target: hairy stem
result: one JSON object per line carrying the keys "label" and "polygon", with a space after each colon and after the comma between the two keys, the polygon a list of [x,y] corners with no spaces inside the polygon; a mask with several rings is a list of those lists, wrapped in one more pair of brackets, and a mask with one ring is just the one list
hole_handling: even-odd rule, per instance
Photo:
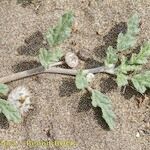
{"label": "hairy stem", "polygon": [[87,91],[91,93],[92,93],[92,89],[93,90],[91,87],[87,87]]}
{"label": "hairy stem", "polygon": [[[69,75],[75,76],[78,70],[74,69],[66,69],[58,67],[53,67],[56,66],[63,64],[65,62],[58,62],[53,64],[48,68],[50,69],[45,70],[43,66],[38,67],[30,70],[25,70],[27,71],[20,72],[0,78],[0,83],[7,83],[17,80],[28,77],[39,74],[46,73],[60,74]],[[84,70],[85,72],[92,73],[105,73],[114,74],[112,70],[114,69],[110,68],[102,66],[102,67],[93,68]]]}

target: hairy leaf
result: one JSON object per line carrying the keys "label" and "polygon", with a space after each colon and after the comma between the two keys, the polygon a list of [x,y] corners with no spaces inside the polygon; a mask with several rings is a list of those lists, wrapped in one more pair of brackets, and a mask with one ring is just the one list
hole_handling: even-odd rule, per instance
{"label": "hairy leaf", "polygon": [[40,49],[39,59],[42,65],[43,66],[47,69],[49,66],[51,64],[55,62],[58,62],[63,55],[60,49],[56,49],[56,50],[52,52],[45,50],[47,49],[41,48],[43,49]]}
{"label": "hairy leaf", "polygon": [[123,57],[122,57],[120,66],[117,67],[116,72],[119,73],[117,72],[121,73],[126,74],[130,71],[136,71],[141,70],[141,66],[133,65],[129,64],[127,60],[127,58]]}
{"label": "hairy leaf", "polygon": [[116,53],[116,50],[112,48],[114,47],[110,46],[109,46],[106,53],[107,55],[105,62],[105,65],[108,66],[114,64],[116,64],[118,60],[118,57]]}
{"label": "hairy leaf", "polygon": [[115,120],[114,122],[115,118],[115,115],[113,111],[112,110],[111,102],[109,98],[107,96],[100,92],[96,90],[93,90],[92,93],[92,98],[91,96],[92,101],[92,105],[95,107],[100,107],[102,111],[104,120],[105,120],[108,125],[110,129],[113,129],[115,125]]}
{"label": "hairy leaf", "polygon": [[131,35],[126,33],[125,35],[122,33],[121,33],[118,35],[117,46],[118,51],[123,51],[128,49],[132,47],[136,44],[136,38]]}
{"label": "hairy leaf", "polygon": [[40,49],[39,59],[41,64],[43,65],[41,66],[43,66],[47,69],[49,65],[51,62],[51,56],[49,52],[50,51],[46,51],[48,50],[41,48],[43,49]]}
{"label": "hairy leaf", "polygon": [[138,74],[133,76],[131,80],[134,86],[137,90],[139,92],[142,94],[146,91],[147,88],[150,88],[150,71],[146,71],[145,73]]}
{"label": "hairy leaf", "polygon": [[140,21],[139,17],[137,13],[135,13],[128,21],[127,25],[128,29],[127,27],[127,33],[129,33],[133,35],[137,35],[139,32],[140,31],[139,26]]}
{"label": "hairy leaf", "polygon": [[146,42],[142,48],[141,49],[139,53],[137,54],[132,54],[132,55],[131,59],[129,63],[131,64],[142,65],[147,63],[148,62],[148,58],[150,55],[150,42]]}
{"label": "hairy leaf", "polygon": [[1,99],[0,100],[0,113],[3,113],[6,117],[8,120],[8,121],[12,121],[16,123],[20,123],[22,119],[21,116],[21,115],[18,109],[14,107],[11,103],[5,100]]}
{"label": "hairy leaf", "polygon": [[88,88],[88,81],[86,77],[87,73],[86,73],[81,70],[79,71],[78,72],[76,76],[75,82],[76,86],[78,89],[82,89],[82,90],[86,88],[87,86]]}
{"label": "hairy leaf", "polygon": [[7,95],[7,94],[9,90],[8,86],[5,84],[1,84],[0,82],[0,94]]}
{"label": "hairy leaf", "polygon": [[122,73],[118,73],[117,76],[117,80],[116,78],[117,82],[117,85],[120,87],[124,86],[128,84],[128,79],[127,75],[126,75]]}
{"label": "hairy leaf", "polygon": [[47,37],[48,43],[49,41],[50,46],[55,46],[59,44],[64,41],[64,40],[70,36],[72,23],[73,23],[73,16],[72,12],[67,12],[69,13],[65,13],[60,20],[58,24],[55,28],[51,29],[49,29],[49,30],[46,37]]}
{"label": "hairy leaf", "polygon": [[123,51],[133,47],[136,43],[136,36],[139,32],[140,31],[139,26],[139,18],[137,14],[136,14],[132,16],[129,20],[127,24],[127,32],[125,34],[121,33],[118,35],[117,44],[117,50],[119,51]]}

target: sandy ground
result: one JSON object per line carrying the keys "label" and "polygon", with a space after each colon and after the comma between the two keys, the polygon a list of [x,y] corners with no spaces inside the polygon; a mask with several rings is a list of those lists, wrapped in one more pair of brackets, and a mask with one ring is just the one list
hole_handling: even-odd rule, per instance
{"label": "sandy ground", "polygon": [[[1,150],[52,150],[138,150],[149,150],[150,144],[150,129],[145,129],[145,125],[149,123],[150,117],[149,100],[145,100],[139,108],[134,97],[138,95],[135,91],[128,87],[124,95],[119,91],[112,77],[105,75],[96,75],[94,86],[108,95],[112,100],[114,111],[117,116],[116,123],[116,127],[114,131],[109,131],[101,117],[101,113],[100,109],[93,109],[90,103],[89,95],[85,92],[81,92],[77,90],[74,84],[74,78],[60,75],[54,75],[50,74],[46,75],[43,74],[36,77],[32,77],[13,82],[8,84],[11,89],[20,85],[25,85],[29,87],[32,93],[32,101],[35,109],[29,113],[22,124],[16,125],[7,122],[4,116],[0,116],[0,140],[8,144],[12,141],[11,147],[4,147],[1,142]],[[74,29],[71,36],[65,43],[59,46],[65,51],[72,51],[74,52],[88,50],[92,55],[91,60],[84,63],[86,68],[100,65],[103,61],[106,48],[110,45],[116,46],[116,38],[119,32],[124,32],[126,28],[125,22],[136,10],[141,18],[141,31],[138,42],[139,47],[145,41],[150,39],[150,0],[96,0],[44,0],[40,2],[34,1],[34,5],[28,5],[25,7],[16,4],[16,0],[0,0],[0,73],[0,77],[34,67],[40,65],[36,56],[40,47],[44,47],[42,41],[45,34],[49,27],[53,26],[64,12],[71,9],[75,15]],[[68,148],[59,146],[48,147],[42,146],[32,148],[26,145],[26,141],[38,141],[47,140],[52,142],[60,140],[63,141],[71,141],[77,144]],[[136,137],[139,130],[140,132],[140,137]],[[150,63],[145,67],[150,68]],[[146,95],[149,96],[149,91]]]}

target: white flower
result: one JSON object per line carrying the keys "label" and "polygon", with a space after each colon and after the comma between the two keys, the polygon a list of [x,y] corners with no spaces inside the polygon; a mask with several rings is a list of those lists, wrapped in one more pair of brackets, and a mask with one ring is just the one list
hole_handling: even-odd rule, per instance
{"label": "white flower", "polygon": [[20,86],[18,87],[17,87],[13,90],[12,90],[8,96],[8,101],[12,103],[16,108],[18,108],[22,116],[25,116],[27,112],[31,109],[32,109],[30,98],[30,94],[31,95],[28,89],[29,88],[27,88],[24,86]]}
{"label": "white flower", "polygon": [[86,77],[88,82],[90,82],[88,83],[92,82],[95,76],[93,73],[88,73]]}

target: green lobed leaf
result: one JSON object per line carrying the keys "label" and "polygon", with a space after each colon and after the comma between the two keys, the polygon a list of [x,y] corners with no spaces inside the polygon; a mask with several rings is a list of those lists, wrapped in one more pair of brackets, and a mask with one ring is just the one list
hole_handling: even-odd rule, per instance
{"label": "green lobed leaf", "polygon": [[0,100],[0,113],[3,113],[5,115],[8,120],[9,121],[13,121],[15,123],[20,123],[22,119],[21,116],[21,115],[18,109],[14,107],[11,103],[5,100],[1,99]]}
{"label": "green lobed leaf", "polygon": [[5,84],[1,84],[0,82],[0,94],[7,95],[7,94],[9,90],[8,86]]}
{"label": "green lobed leaf", "polygon": [[137,54],[132,54],[132,56],[129,63],[132,64],[142,65],[147,63],[148,62],[148,58],[150,55],[150,42],[146,42],[144,45],[144,47],[143,45],[139,53]]}
{"label": "green lobed leaf", "polygon": [[46,36],[48,41],[50,45],[51,46],[55,46],[59,44],[64,41],[64,40],[70,36],[72,23],[73,23],[73,16],[72,12],[67,12],[69,13],[65,13],[61,18],[58,24],[57,26],[56,24],[56,27],[52,29],[49,29],[49,30]]}
{"label": "green lobed leaf", "polygon": [[108,66],[113,65],[111,64],[116,64],[118,60],[118,57],[116,53],[116,50],[112,48],[114,47],[110,46],[109,46],[106,53],[107,55],[105,62],[105,65]]}
{"label": "green lobed leaf", "polygon": [[93,90],[92,93],[92,98],[91,96],[92,101],[92,105],[95,107],[100,107],[102,111],[103,115],[104,116],[102,116],[108,125],[110,129],[113,129],[115,125],[115,115],[113,111],[112,110],[111,102],[109,98],[107,96],[100,92],[96,90]]}
{"label": "green lobed leaf", "polygon": [[51,55],[50,54],[46,49],[42,48],[40,50],[39,58],[40,62],[42,65],[43,66],[47,69],[51,61]]}
{"label": "green lobed leaf", "polygon": [[117,80],[117,85],[120,87],[124,86],[128,84],[128,79],[127,75],[126,75],[122,73],[118,73],[117,76],[116,82]]}
{"label": "green lobed leaf", "polygon": [[135,37],[127,33],[125,35],[122,33],[121,32],[118,36],[117,43],[117,50],[119,51],[123,51],[128,49],[132,47],[136,44],[136,40],[137,41]]}
{"label": "green lobed leaf", "polygon": [[43,66],[47,69],[49,66],[51,64],[55,62],[58,62],[63,55],[60,49],[56,49],[55,51],[51,52],[50,52],[47,50],[43,48],[41,48],[40,51],[39,58],[40,62],[42,65]]}
{"label": "green lobed leaf", "polygon": [[51,60],[51,62],[58,62],[61,58],[63,55],[62,51],[60,50],[62,49],[57,48],[56,50],[50,53],[52,57]]}
{"label": "green lobed leaf", "polygon": [[133,35],[137,35],[140,31],[139,27],[140,19],[137,13],[136,13],[128,20],[127,27],[128,27],[127,32]]}
{"label": "green lobed leaf", "polygon": [[117,50],[119,51],[123,51],[133,47],[136,43],[137,39],[136,41],[136,36],[139,32],[140,31],[139,26],[139,20],[140,22],[138,15],[136,14],[134,14],[129,20],[127,24],[127,32],[125,34],[121,33],[118,35],[117,44]]}
{"label": "green lobed leaf", "polygon": [[146,71],[145,73],[137,74],[133,76],[131,80],[134,86],[137,90],[139,92],[142,94],[146,91],[147,88],[150,88],[150,71]]}
{"label": "green lobed leaf", "polygon": [[78,89],[82,89],[82,90],[88,87],[88,81],[86,77],[87,73],[83,72],[85,71],[79,70],[77,73],[75,81],[76,86]]}
{"label": "green lobed leaf", "polygon": [[121,73],[126,74],[130,71],[136,71],[141,70],[141,66],[133,65],[129,64],[127,60],[128,59],[123,56],[121,60],[121,64],[117,67],[116,72],[117,74],[118,72]]}

